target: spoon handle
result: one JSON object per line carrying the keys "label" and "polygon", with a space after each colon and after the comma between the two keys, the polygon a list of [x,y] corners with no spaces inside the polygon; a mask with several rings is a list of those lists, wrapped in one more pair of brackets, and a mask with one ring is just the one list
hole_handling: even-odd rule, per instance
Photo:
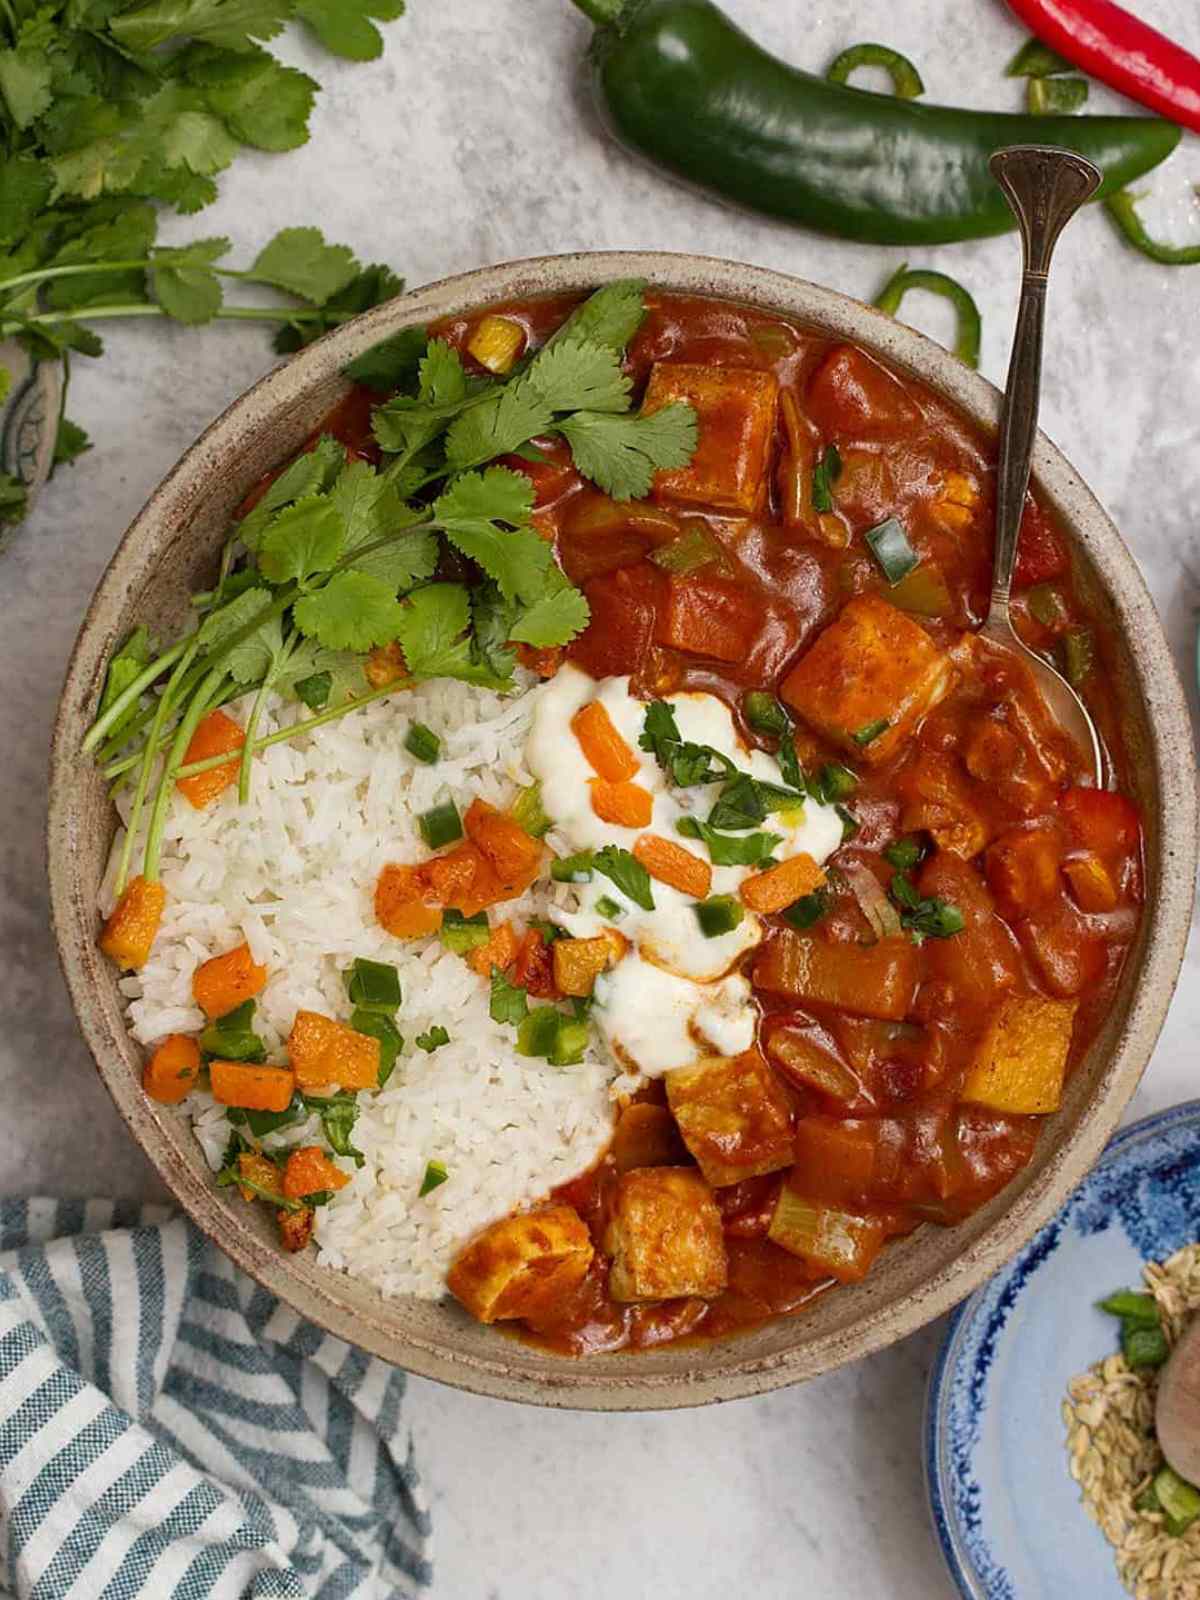
{"label": "spoon handle", "polygon": [[1080,206],[1093,196],[1103,179],[1092,163],[1068,151],[1043,146],[1014,146],[995,152],[989,165],[1017,219],[1023,243],[1024,271],[1000,432],[996,536],[991,615],[1007,619],[1011,584],[1023,509],[1029,481],[1039,407],[1046,292],[1052,254],[1061,231]]}

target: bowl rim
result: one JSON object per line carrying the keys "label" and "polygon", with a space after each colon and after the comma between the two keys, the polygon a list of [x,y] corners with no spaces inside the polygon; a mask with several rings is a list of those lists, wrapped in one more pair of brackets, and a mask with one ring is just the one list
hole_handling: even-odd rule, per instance
{"label": "bowl rim", "polygon": [[95,929],[94,895],[78,882],[71,791],[77,768],[78,709],[94,695],[109,629],[104,616],[121,604],[160,528],[186,524],[198,489],[240,447],[239,428],[278,414],[375,342],[401,329],[471,308],[537,294],[580,291],[631,276],[668,291],[713,296],[780,311],[833,337],[850,339],[923,381],[980,427],[996,425],[1000,392],[933,341],[873,308],[808,280],[730,260],[681,253],[610,251],[532,257],[453,275],[407,293],[343,325],[275,368],[229,405],[168,472],[124,534],[92,598],[71,655],[55,720],[51,752],[47,844],[52,920],[58,953],[80,1027],[102,1078],[138,1144],[194,1223],[257,1282],[316,1325],[410,1371],[477,1393],[559,1407],[603,1410],[668,1409],[756,1395],[816,1375],[875,1351],[931,1322],[974,1290],[1048,1220],[1101,1154],[1145,1068],[1174,992],[1190,927],[1197,855],[1197,807],[1191,724],[1174,660],[1144,580],[1111,520],[1060,451],[1039,432],[1032,470],[1041,490],[1070,512],[1070,539],[1096,563],[1107,596],[1120,618],[1146,710],[1161,797],[1160,890],[1137,985],[1112,1052],[1097,1077],[1091,1106],[1055,1147],[1055,1160],[1036,1174],[984,1231],[924,1282],[799,1346],[763,1355],[740,1353],[738,1338],[695,1348],[677,1371],[604,1377],[600,1357],[561,1361],[549,1378],[511,1370],[502,1336],[487,1357],[455,1350],[437,1338],[399,1334],[341,1301],[341,1273],[317,1268],[300,1281],[289,1257],[269,1251],[211,1185],[202,1186],[175,1166],[165,1128],[120,1055],[118,1042],[100,1021],[92,990]]}

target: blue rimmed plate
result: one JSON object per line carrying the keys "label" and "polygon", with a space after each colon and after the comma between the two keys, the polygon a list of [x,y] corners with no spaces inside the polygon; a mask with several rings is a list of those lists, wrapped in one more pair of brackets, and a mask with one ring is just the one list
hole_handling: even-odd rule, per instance
{"label": "blue rimmed plate", "polygon": [[1083,1507],[1068,1469],[1061,1406],[1069,1379],[1115,1349],[1116,1325],[1094,1303],[1115,1288],[1139,1283],[1142,1264],[1200,1239],[1200,1100],[1149,1117],[1118,1134],[1092,1172],[1057,1215],[1012,1262],[955,1312],[931,1376],[925,1423],[925,1465],[932,1515],[950,1573],[966,1600],[1129,1600],[1115,1570],[1111,1549]]}

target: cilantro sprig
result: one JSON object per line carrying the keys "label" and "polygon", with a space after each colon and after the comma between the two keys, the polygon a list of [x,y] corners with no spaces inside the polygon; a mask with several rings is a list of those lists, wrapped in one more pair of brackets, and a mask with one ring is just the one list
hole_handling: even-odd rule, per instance
{"label": "cilantro sprig", "polygon": [[[240,269],[227,264],[230,241],[214,236],[167,248],[156,243],[160,206],[192,215],[217,198],[217,179],[244,147],[281,154],[305,143],[318,84],[311,76],[277,60],[264,46],[294,18],[333,53],[358,61],[380,54],[383,40],[375,24],[401,16],[405,0],[42,0],[0,4],[0,337],[17,336],[39,360],[61,360],[67,379],[71,354],[98,358],[104,350],[95,325],[117,318],[167,318],[192,326],[224,319],[278,324],[277,349],[290,350],[399,291],[403,284],[386,266],[361,266],[347,247],[327,243],[316,228],[286,228]],[[226,304],[225,286],[237,282],[269,288],[287,297],[281,304]],[[72,462],[90,446],[84,431],[62,417],[54,464]],[[0,518],[14,522],[25,513],[25,492],[18,479],[0,474]]]}

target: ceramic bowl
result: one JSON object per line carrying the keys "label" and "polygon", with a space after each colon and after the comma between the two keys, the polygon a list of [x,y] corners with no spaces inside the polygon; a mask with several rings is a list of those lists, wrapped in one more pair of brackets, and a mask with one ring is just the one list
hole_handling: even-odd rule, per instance
{"label": "ceramic bowl", "polygon": [[116,972],[96,950],[96,895],[114,823],[101,778],[78,753],[111,649],[137,621],[150,618],[161,633],[183,622],[189,593],[209,581],[231,511],[261,474],[289,458],[343,393],[345,362],[398,329],[512,297],[588,289],[630,275],[676,291],[723,296],[790,314],[824,334],[855,341],[927,383],[979,424],[994,428],[1000,399],[995,389],[930,341],[869,307],[789,276],[718,260],[679,255],[612,253],[534,259],[457,276],[402,297],[341,328],[266,377],[211,426],[158,488],[121,543],[87,614],[68,671],[53,739],[48,860],[56,937],[80,1024],[103,1077],[134,1136],[189,1214],[237,1263],[313,1322],[411,1371],[490,1395],[549,1405],[611,1410],[679,1407],[756,1394],[815,1375],[876,1350],[941,1315],[990,1275],[1051,1216],[1103,1149],[1147,1062],[1177,978],[1190,915],[1196,851],[1195,781],[1185,703],[1154,607],[1131,556],[1105,513],[1061,454],[1042,437],[1035,455],[1036,482],[1070,534],[1079,583],[1117,641],[1116,684],[1146,831],[1148,904],[1111,1015],[1074,1076],[1029,1168],[990,1205],[954,1230],[927,1228],[892,1245],[865,1283],[824,1297],[810,1312],[716,1344],[574,1360],[553,1357],[476,1324],[452,1304],[385,1299],[365,1285],[277,1249],[270,1215],[218,1191],[182,1116],[147,1099],[140,1088],[140,1057],[122,1023]]}

